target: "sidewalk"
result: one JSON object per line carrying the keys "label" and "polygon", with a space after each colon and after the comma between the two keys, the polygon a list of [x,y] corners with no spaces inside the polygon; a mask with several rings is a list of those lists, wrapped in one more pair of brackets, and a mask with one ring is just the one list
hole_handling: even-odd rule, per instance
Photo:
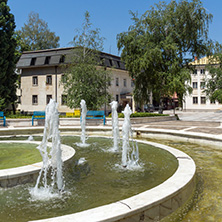
{"label": "sidewalk", "polygon": [[[193,112],[179,111],[175,111],[178,116],[180,120],[178,121],[170,121],[154,123],[147,124],[134,126],[135,127],[141,127],[159,129],[164,129],[180,131],[197,132],[211,134],[218,135],[222,134],[222,112]],[[165,114],[173,115],[173,110],[165,110],[164,113]]]}
{"label": "sidewalk", "polygon": [[[222,122],[222,112],[219,111],[215,112],[211,111],[207,112],[201,111],[192,112],[188,111],[177,111],[176,109],[175,113],[179,116],[180,120],[185,121],[198,121],[215,122]],[[163,114],[168,114],[173,115],[173,110],[164,110]]]}

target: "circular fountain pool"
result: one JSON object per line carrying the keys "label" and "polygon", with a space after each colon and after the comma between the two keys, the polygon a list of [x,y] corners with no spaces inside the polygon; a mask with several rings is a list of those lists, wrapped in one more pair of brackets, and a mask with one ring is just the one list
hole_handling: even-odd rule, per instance
{"label": "circular fountain pool", "polygon": [[174,174],[178,166],[178,160],[169,152],[165,150],[145,144],[139,144],[140,156],[140,168],[136,170],[126,170],[120,166],[121,160],[120,153],[112,153],[108,151],[112,143],[112,139],[98,138],[91,138],[86,142],[91,145],[86,148],[79,148],[74,144],[79,141],[79,137],[62,137],[62,143],[71,146],[77,151],[71,164],[65,167],[64,171],[65,183],[65,191],[60,194],[60,198],[56,198],[43,201],[35,200],[31,199],[29,192],[30,187],[35,185],[29,184],[6,189],[0,189],[0,217],[6,221],[25,221],[44,218],[54,217],[81,211],[122,200],[129,197],[150,189],[162,183]]}

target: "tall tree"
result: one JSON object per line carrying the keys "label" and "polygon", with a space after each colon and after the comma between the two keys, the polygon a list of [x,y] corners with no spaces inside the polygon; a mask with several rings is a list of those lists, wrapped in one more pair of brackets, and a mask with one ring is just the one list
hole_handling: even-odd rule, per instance
{"label": "tall tree", "polygon": [[6,108],[11,104],[12,104],[14,109],[14,102],[15,102],[17,98],[16,93],[16,85],[17,75],[15,72],[15,68],[17,60],[17,58],[15,54],[16,42],[15,38],[14,37],[15,24],[14,17],[12,13],[10,13],[10,9],[8,5],[7,4],[7,0],[1,0],[0,5],[0,97],[1,109],[5,109]]}
{"label": "tall tree", "polygon": [[91,29],[90,16],[88,11],[86,11],[85,16],[84,22],[82,28],[74,38],[72,43],[73,43],[75,47],[73,51],[72,62],[66,68],[65,74],[63,79],[64,89],[67,95],[67,105],[72,108],[80,107],[80,102],[83,98],[86,102],[88,109],[100,109],[102,105],[107,104],[110,98],[110,95],[107,90],[110,80],[110,75],[103,65],[103,61],[100,59],[101,51],[103,47],[103,39],[99,35],[99,29]]}
{"label": "tall tree", "polygon": [[19,43],[19,51],[28,50],[37,50],[55,48],[59,47],[59,42],[60,38],[59,37],[55,35],[55,32],[51,32],[48,26],[47,22],[39,18],[39,14],[32,11],[29,15],[28,20],[21,29],[17,31],[17,39]]}
{"label": "tall tree", "polygon": [[191,92],[191,87],[186,83],[190,81],[190,76],[189,71],[190,67],[189,62],[193,60],[195,56],[199,57],[208,53],[208,26],[213,16],[207,13],[200,0],[182,0],[179,2],[172,0],[168,5],[164,2],[161,2],[145,12],[139,19],[136,14],[131,12],[133,23],[127,32],[120,33],[117,37],[119,50],[122,50],[121,57],[126,62],[126,67],[135,81],[135,98],[140,101],[149,102],[148,99],[149,92],[152,91],[154,98],[158,99],[161,105],[162,97],[170,97],[176,92],[181,103],[186,92]]}
{"label": "tall tree", "polygon": [[211,53],[208,57],[209,64],[207,66],[208,74],[205,79],[206,88],[204,91],[211,101],[214,102],[219,101],[217,102],[222,103],[222,45],[217,42],[216,42],[212,44],[211,45]]}

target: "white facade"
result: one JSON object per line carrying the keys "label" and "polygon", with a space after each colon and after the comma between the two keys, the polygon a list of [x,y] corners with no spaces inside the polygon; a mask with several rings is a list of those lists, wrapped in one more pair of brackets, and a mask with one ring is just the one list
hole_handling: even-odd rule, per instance
{"label": "white facade", "polygon": [[[23,53],[16,67],[21,70],[21,80],[20,89],[17,93],[20,102],[18,105],[17,109],[24,112],[43,111],[51,98],[58,102],[58,109],[59,113],[74,112],[63,103],[65,95],[63,87],[61,83],[61,79],[63,74],[63,70],[61,65],[61,58],[65,55],[69,54],[73,48],[62,48],[60,49],[55,49],[43,50],[28,52]],[[120,61],[120,57],[104,53],[102,53],[101,56],[105,61],[105,65],[107,69],[111,71],[111,77],[112,81],[108,90],[112,96],[112,100],[118,101],[120,105],[125,106],[126,102],[132,105],[132,93],[134,86],[131,78],[125,68],[124,64]],[[102,108],[109,112],[112,109],[108,106]]]}
{"label": "white facade", "polygon": [[205,88],[205,83],[206,79],[210,77],[209,74],[208,70],[206,70],[206,65],[208,64],[208,60],[205,56],[203,59],[197,60],[192,63],[193,66],[194,64],[195,69],[194,73],[191,73],[191,83],[190,83],[193,90],[192,94],[185,97],[183,105],[183,109],[186,110],[195,111],[202,111],[200,110],[207,111],[213,111],[222,109],[222,104],[218,103],[217,101],[213,102],[209,100],[204,92],[203,92]]}

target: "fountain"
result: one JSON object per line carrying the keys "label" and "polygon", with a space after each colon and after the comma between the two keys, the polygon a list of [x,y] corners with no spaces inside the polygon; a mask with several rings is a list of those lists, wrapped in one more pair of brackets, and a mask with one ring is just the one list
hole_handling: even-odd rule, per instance
{"label": "fountain", "polygon": [[81,100],[80,104],[81,106],[81,131],[82,129],[81,134],[81,143],[79,143],[75,144],[81,147],[87,147],[91,144],[87,144],[86,141],[87,137],[86,136],[86,119],[87,109],[85,100]]}
{"label": "fountain", "polygon": [[119,130],[118,115],[117,111],[118,103],[117,101],[114,101],[110,103],[112,110],[112,127],[113,141],[113,145],[112,149],[109,149],[114,152],[118,152],[120,150],[119,147],[120,138],[119,135]]}
{"label": "fountain", "polygon": [[[124,115],[124,120],[122,128],[122,138],[123,142],[122,147],[122,166],[128,168],[128,169],[141,166],[138,164],[139,158],[139,154],[137,142],[135,146],[134,143],[134,142],[132,138],[132,148],[131,149],[129,137],[130,135],[133,139],[133,133],[131,127],[130,116],[132,113],[132,112],[128,104],[127,104],[125,108],[122,112]],[[130,151],[132,151],[131,154],[130,156]]]}
{"label": "fountain", "polygon": [[[115,163],[121,162],[119,153],[104,152],[103,149],[110,149],[110,138],[89,137],[87,141],[91,144],[90,149],[84,149],[75,145],[80,137],[67,136],[61,137],[62,143],[73,147],[76,151],[73,161],[66,165],[63,174],[66,179],[65,190],[60,196],[58,192],[58,198],[51,198],[51,196],[47,199],[33,198],[29,192],[31,184],[16,187],[7,189],[0,189],[1,198],[0,199],[0,218],[5,221],[28,221],[64,215],[82,211],[94,207],[96,207],[118,201],[115,205],[121,208],[130,209],[121,204],[126,201],[124,199],[150,189],[165,181],[168,178],[176,171],[178,165],[177,160],[173,155],[166,151],[165,152],[148,144],[140,144],[141,162],[145,163],[143,170],[136,170],[132,171],[114,167]],[[37,141],[41,139],[35,136],[33,140]],[[149,171],[155,167],[155,174]],[[61,218],[60,221],[66,221]],[[86,222],[91,220],[82,220]],[[94,221],[99,221],[95,219]]]}
{"label": "fountain", "polygon": [[[1,198],[0,203],[3,203],[0,211],[3,218],[8,220],[12,218],[11,215],[7,215],[3,212],[11,212],[15,218],[21,214],[26,218],[33,219],[60,216],[66,214],[70,214],[61,219],[59,218],[54,221],[73,220],[79,221],[79,214],[83,221],[98,221],[109,218],[114,221],[117,218],[122,219],[120,214],[130,218],[134,212],[138,218],[145,218],[144,213],[154,215],[148,211],[154,206],[153,203],[157,203],[162,204],[160,200],[173,202],[174,195],[178,196],[178,189],[183,192],[182,196],[187,196],[186,192],[190,191],[193,185],[192,173],[186,171],[189,167],[180,165],[177,171],[178,162],[189,162],[193,173],[195,168],[192,159],[188,156],[180,151],[165,147],[157,148],[161,144],[158,145],[147,142],[140,146],[140,153],[142,149],[141,162],[146,164],[143,171],[115,170],[113,167],[119,157],[118,153],[114,155],[107,156],[109,152],[102,152],[104,144],[103,139],[99,138],[98,141],[90,141],[91,149],[83,149],[75,147],[77,151],[76,156],[78,160],[76,165],[68,168],[69,172],[66,188],[67,192],[63,192],[63,198],[54,198],[52,202],[50,197],[61,197],[59,190],[64,190],[60,143],[60,136],[58,128],[58,112],[56,108],[57,105],[52,99],[46,109],[46,120],[43,138],[41,143],[38,148],[43,158],[43,165],[36,183],[35,187],[30,190],[30,193],[35,202],[27,198],[27,194],[22,197],[16,198],[19,202],[15,202],[13,198]],[[131,169],[139,166],[140,168],[138,146],[132,138],[132,132],[130,118],[132,112],[128,104],[123,112],[124,116],[124,120],[122,128],[123,135],[122,154],[122,166],[127,169]],[[82,144],[86,144],[84,114],[86,114],[86,108],[85,101],[81,100],[82,114],[82,122],[81,126],[82,130],[81,138]],[[26,190],[18,186],[18,191],[15,189],[8,192],[13,193],[16,197]],[[68,143],[69,138],[65,137],[62,142],[68,145],[79,144],[75,144],[72,137]],[[88,195],[82,197],[80,194],[85,194],[84,187],[89,184]],[[47,177],[50,164],[52,172],[50,176],[53,179],[49,182]],[[52,148],[47,148],[48,139],[52,139]],[[102,206],[97,209],[92,209],[87,211],[77,212],[98,206]],[[83,200],[83,209],[79,209],[80,200]],[[75,167],[82,170],[81,172],[72,172]],[[117,196],[112,200],[114,192],[110,189],[113,188]],[[133,188],[133,194],[128,191],[129,188]],[[167,176],[167,171],[171,164],[171,168]],[[114,172],[118,174],[113,177],[111,176]],[[109,188],[101,186],[109,184]],[[8,191],[0,190],[1,194]],[[140,203],[140,209],[138,209],[137,203]],[[116,203],[108,204],[108,203],[117,201]],[[97,212],[95,215],[90,211]],[[83,153],[78,156],[79,151]],[[102,146],[99,146],[100,139]],[[77,176],[76,181],[73,175]],[[91,198],[92,193],[96,194]],[[45,204],[41,200],[46,200]],[[78,214],[70,215],[74,212]],[[152,148],[147,147],[151,144]],[[55,210],[59,213],[54,214]],[[180,179],[183,174],[183,180]],[[166,190],[166,193],[160,191]],[[9,205],[9,199],[12,199]],[[96,179],[93,178],[97,175]],[[25,207],[21,208],[20,205]],[[128,196],[135,195],[131,197]]]}
{"label": "fountain", "polygon": [[[35,187],[32,189],[30,189],[30,193],[34,199],[46,199],[57,196],[58,194],[55,189],[55,188],[60,191],[64,189],[63,177],[62,168],[63,163],[62,161],[60,137],[59,126],[59,116],[57,108],[57,103],[51,99],[49,103],[46,107],[46,114],[44,131],[42,141],[40,145],[37,148],[40,152],[43,161],[43,165],[39,173]],[[48,144],[48,140],[52,140],[52,145],[49,149]],[[51,180],[49,182],[48,176]]]}

